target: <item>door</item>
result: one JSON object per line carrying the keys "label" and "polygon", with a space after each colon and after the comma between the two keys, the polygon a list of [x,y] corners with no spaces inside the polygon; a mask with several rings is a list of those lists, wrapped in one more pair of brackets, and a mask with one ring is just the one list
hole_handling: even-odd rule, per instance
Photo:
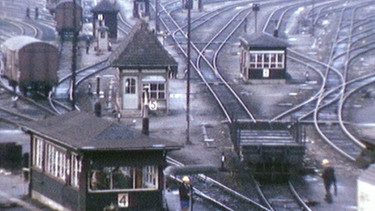
{"label": "door", "polygon": [[137,82],[137,78],[135,77],[124,77],[123,82],[123,88],[124,86],[123,95],[123,109],[138,109],[138,99]]}

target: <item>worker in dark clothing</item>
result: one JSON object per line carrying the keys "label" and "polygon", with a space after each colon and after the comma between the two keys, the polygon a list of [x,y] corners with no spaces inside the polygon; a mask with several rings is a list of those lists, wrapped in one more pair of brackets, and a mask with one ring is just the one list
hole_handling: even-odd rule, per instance
{"label": "worker in dark clothing", "polygon": [[334,169],[330,164],[328,160],[326,159],[325,158],[322,162],[323,170],[322,176],[326,193],[325,198],[325,199],[328,203],[332,203],[333,200],[332,199],[331,188],[333,184],[334,187],[334,191],[335,197],[337,194],[337,190],[336,179]]}
{"label": "worker in dark clothing", "polygon": [[86,42],[85,40],[86,46],[86,54],[89,54],[90,44],[90,38],[88,37],[86,37]]}
{"label": "worker in dark clothing", "polygon": [[38,19],[39,15],[39,8],[37,7],[35,7],[35,19]]}
{"label": "worker in dark clothing", "polygon": [[26,17],[29,18],[30,18],[30,8],[28,6],[26,9]]}
{"label": "worker in dark clothing", "polygon": [[192,206],[192,186],[190,185],[190,181],[189,177],[185,176],[182,179],[183,182],[179,188],[179,192],[181,208],[181,211],[187,211],[191,210]]}

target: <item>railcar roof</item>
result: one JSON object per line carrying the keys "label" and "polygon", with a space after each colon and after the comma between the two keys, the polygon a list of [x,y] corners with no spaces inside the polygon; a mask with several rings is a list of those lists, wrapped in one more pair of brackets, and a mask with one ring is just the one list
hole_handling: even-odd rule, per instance
{"label": "railcar roof", "polygon": [[23,48],[23,47],[32,43],[36,43],[41,42],[41,41],[33,37],[27,36],[17,36],[10,38],[6,40],[2,45],[10,50],[17,50]]}
{"label": "railcar roof", "polygon": [[120,150],[124,151],[141,150],[171,150],[180,149],[181,146],[165,139],[157,138],[152,138],[143,134],[139,131],[128,127],[122,124],[112,122],[84,112],[73,111],[68,113],[33,122],[26,123],[20,126],[24,129],[23,130],[46,138],[65,147],[72,148],[76,150],[87,151],[97,151]]}

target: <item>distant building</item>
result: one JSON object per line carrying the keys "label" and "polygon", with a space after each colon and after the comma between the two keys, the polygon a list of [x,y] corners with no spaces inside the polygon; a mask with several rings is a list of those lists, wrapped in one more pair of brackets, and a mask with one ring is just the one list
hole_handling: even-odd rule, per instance
{"label": "distant building", "polygon": [[177,63],[174,59],[162,45],[154,32],[149,31],[147,23],[140,20],[133,28],[132,32],[128,36],[114,52],[111,56],[110,60],[112,67],[117,69],[119,84],[117,99],[117,103],[121,112],[136,110],[141,111],[144,100],[145,94],[148,93],[148,99],[156,105],[158,110],[164,111],[168,111],[169,95],[169,78],[171,71],[177,72]]}
{"label": "distant building", "polygon": [[[181,3],[184,9],[188,9],[189,7],[190,6],[190,9],[195,10],[202,10],[203,8],[203,0],[181,0]],[[191,4],[191,5],[189,5],[189,1]]]}
{"label": "distant building", "polygon": [[104,210],[109,207],[130,210],[161,210],[163,203],[162,191],[164,187],[164,180],[163,169],[167,166],[166,159],[167,153],[172,150],[177,150],[182,147],[167,140],[147,136],[122,124],[111,122],[87,113],[77,111],[73,111],[68,113],[37,121],[25,123],[21,126],[24,131],[30,135],[30,162],[30,179],[29,194],[31,198],[39,201],[56,210],[73,210],[77,211],[96,210]]}
{"label": "distant building", "polygon": [[287,69],[286,64],[287,48],[288,44],[282,40],[276,37],[271,36],[267,34],[262,33],[260,34],[254,34],[250,36],[241,38],[240,72],[243,80],[246,81],[257,79],[267,80],[274,79],[286,79],[287,73],[286,75]]}
{"label": "distant building", "polygon": [[150,0],[133,0],[133,17],[137,18],[146,19],[150,18]]}
{"label": "distant building", "polygon": [[109,31],[108,37],[114,39],[118,38],[117,37],[117,26],[118,24],[117,17],[119,10],[115,8],[115,5],[108,0],[101,0],[95,7],[90,10],[93,14],[93,30],[94,36],[97,36],[96,33],[98,27],[102,27],[103,25],[107,27],[108,27],[108,33]]}

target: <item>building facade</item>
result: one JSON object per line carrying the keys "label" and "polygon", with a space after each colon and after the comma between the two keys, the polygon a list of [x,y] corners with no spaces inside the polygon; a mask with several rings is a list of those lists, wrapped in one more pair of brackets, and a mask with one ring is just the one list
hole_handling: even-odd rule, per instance
{"label": "building facade", "polygon": [[31,150],[30,157],[30,179],[29,194],[32,198],[41,202],[55,210],[101,210],[111,207],[121,210],[163,210],[163,170],[166,166],[166,156],[169,151],[179,149],[180,145],[161,139],[153,139],[123,125],[105,120],[83,112],[73,111],[68,113],[34,122],[26,123],[21,128],[30,135]]}
{"label": "building facade", "polygon": [[256,34],[246,37],[240,39],[241,43],[240,70],[241,78],[246,81],[257,79],[267,80],[274,79],[286,79],[287,66],[286,65],[287,47],[287,43],[275,37],[263,33],[261,34]]}
{"label": "building facade", "polygon": [[177,71],[178,64],[171,55],[167,52],[158,39],[156,34],[148,29],[147,23],[140,21],[134,26],[132,31],[124,42],[115,50],[110,59],[111,64],[117,71],[117,77],[119,81],[119,86],[117,96],[117,102],[120,112],[125,112],[131,110],[137,110],[141,111],[146,100],[155,105],[157,110],[168,111],[169,93],[169,78],[171,71]]}

